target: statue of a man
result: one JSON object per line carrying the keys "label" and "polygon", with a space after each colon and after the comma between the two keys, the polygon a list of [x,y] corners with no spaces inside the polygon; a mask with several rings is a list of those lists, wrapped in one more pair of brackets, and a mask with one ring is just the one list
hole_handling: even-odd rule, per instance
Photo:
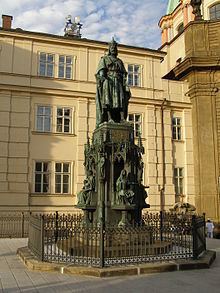
{"label": "statue of a man", "polygon": [[99,63],[96,74],[97,85],[96,102],[96,122],[97,126],[104,122],[115,122],[119,123],[127,118],[128,106],[128,101],[130,97],[130,91],[127,85],[127,73],[124,66],[123,62],[116,56],[118,55],[117,44],[113,38],[109,46],[108,54],[102,57]]}
{"label": "statue of a man", "polygon": [[192,13],[195,15],[195,20],[200,20],[202,19],[201,10],[201,5],[202,1],[200,0],[191,0],[190,3],[191,7],[192,5],[193,11]]}
{"label": "statue of a man", "polygon": [[89,171],[87,177],[84,181],[84,184],[82,190],[77,194],[78,200],[78,205],[88,205],[91,203],[92,195],[93,191],[94,193],[95,187],[95,178],[92,172],[93,171]]}
{"label": "statue of a man", "polygon": [[116,197],[117,204],[129,205],[133,204],[134,198],[134,192],[130,189],[129,188],[128,184],[127,173],[125,169],[124,168],[121,172],[121,173],[116,182],[116,191],[117,199]]}

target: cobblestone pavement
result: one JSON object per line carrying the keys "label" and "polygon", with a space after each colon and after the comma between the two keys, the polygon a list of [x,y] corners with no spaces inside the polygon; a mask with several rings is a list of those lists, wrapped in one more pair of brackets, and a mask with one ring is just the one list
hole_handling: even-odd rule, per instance
{"label": "cobblestone pavement", "polygon": [[217,254],[217,258],[210,269],[170,272],[137,276],[106,278],[83,277],[50,272],[38,272],[28,270],[16,255],[17,248],[27,246],[27,239],[0,239],[0,292],[62,292],[80,292],[109,293],[113,292],[128,293],[132,292],[139,293],[189,293],[220,293],[220,240],[214,239],[208,239],[207,244],[208,249],[216,250]]}

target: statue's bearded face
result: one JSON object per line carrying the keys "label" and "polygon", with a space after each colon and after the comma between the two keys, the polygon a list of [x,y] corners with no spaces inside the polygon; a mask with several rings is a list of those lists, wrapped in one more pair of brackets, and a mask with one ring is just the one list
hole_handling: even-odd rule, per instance
{"label": "statue's bearded face", "polygon": [[117,56],[118,52],[117,50],[117,46],[113,44],[114,45],[110,45],[109,50],[109,52],[112,56],[113,55]]}

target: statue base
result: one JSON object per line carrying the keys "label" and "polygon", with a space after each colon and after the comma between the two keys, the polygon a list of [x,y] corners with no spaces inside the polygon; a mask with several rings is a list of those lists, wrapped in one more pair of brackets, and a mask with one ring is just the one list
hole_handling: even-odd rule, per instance
{"label": "statue base", "polygon": [[[83,209],[87,224],[99,224],[103,222],[107,225],[112,224],[120,227],[129,226],[140,223],[142,209],[148,207],[145,201],[147,195],[145,188],[142,184],[143,166],[142,156],[143,148],[140,143],[136,146],[134,136],[133,125],[126,121],[120,123],[110,122],[105,122],[99,125],[94,131],[91,143],[88,141],[85,147],[85,164],[86,177],[83,188],[78,195],[79,202],[76,207]],[[92,218],[92,223],[87,220]]]}

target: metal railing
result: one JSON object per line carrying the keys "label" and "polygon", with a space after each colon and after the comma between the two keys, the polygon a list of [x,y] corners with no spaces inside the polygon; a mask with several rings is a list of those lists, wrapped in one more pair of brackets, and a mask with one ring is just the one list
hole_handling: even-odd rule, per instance
{"label": "metal railing", "polygon": [[28,237],[29,225],[29,213],[27,212],[0,212],[0,238],[24,238]]}
{"label": "metal railing", "polygon": [[116,265],[136,264],[157,261],[165,261],[167,260],[197,258],[205,250],[205,246],[200,244],[205,242],[205,234],[200,232],[205,230],[205,224],[204,217],[180,215],[162,212],[154,214],[148,213],[142,216],[142,222],[138,225],[129,227],[105,226],[103,224],[90,226],[85,226],[83,215],[59,215],[59,213],[47,215],[31,215],[30,224],[29,241],[28,245],[31,250],[39,259],[49,262],[70,263],[75,265],[92,266],[100,267]]}

